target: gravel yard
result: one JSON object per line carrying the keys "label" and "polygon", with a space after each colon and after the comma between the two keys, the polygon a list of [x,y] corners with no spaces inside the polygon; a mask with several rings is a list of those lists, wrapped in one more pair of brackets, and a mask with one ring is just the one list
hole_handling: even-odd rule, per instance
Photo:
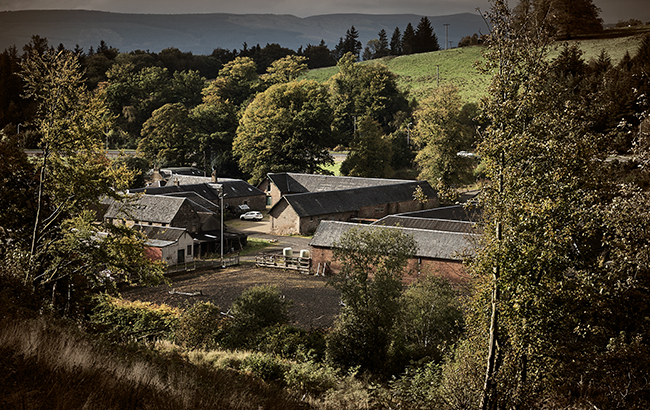
{"label": "gravel yard", "polygon": [[[146,301],[180,307],[199,301],[209,301],[226,311],[243,290],[256,285],[268,285],[277,286],[285,297],[294,302],[289,311],[292,323],[304,329],[319,327],[330,327],[339,311],[340,298],[338,292],[330,286],[326,286],[327,278],[304,274],[294,271],[278,269],[261,269],[249,262],[241,265],[224,269],[197,271],[174,277],[170,286],[162,285],[157,287],[132,289],[121,293],[125,299]],[[171,290],[189,294],[201,291],[201,295],[193,296],[175,293],[169,294]]]}

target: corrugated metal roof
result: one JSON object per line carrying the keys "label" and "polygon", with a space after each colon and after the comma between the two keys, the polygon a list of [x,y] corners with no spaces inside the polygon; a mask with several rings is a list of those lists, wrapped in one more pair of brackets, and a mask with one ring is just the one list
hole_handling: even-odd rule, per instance
{"label": "corrugated metal roof", "polygon": [[151,240],[170,241],[174,242],[179,240],[188,231],[184,228],[168,227],[152,226],[148,225],[136,224],[133,228],[141,232],[147,236]]}
{"label": "corrugated metal roof", "polygon": [[352,229],[398,229],[405,233],[413,235],[418,247],[417,254],[414,256],[427,258],[453,260],[458,261],[462,260],[462,254],[466,252],[471,253],[471,235],[460,233],[397,227],[392,227],[372,225],[363,225],[345,222],[333,221],[322,221],[315,233],[309,246],[331,248],[346,233]]}

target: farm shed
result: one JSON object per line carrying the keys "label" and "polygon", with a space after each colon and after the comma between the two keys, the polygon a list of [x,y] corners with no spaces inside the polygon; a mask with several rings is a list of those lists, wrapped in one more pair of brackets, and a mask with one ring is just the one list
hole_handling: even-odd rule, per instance
{"label": "farm shed", "polygon": [[418,247],[416,255],[409,260],[407,268],[408,273],[404,277],[404,282],[408,284],[414,281],[423,274],[434,274],[456,283],[462,283],[468,281],[469,277],[462,265],[464,252],[471,252],[471,234],[464,233],[392,226],[368,225],[362,225],[353,223],[332,221],[322,221],[310,243],[310,249],[312,261],[312,273],[322,273],[326,265],[325,274],[337,274],[340,270],[340,265],[333,259],[333,250],[336,244],[345,233],[352,229],[398,229],[405,233],[413,235]]}
{"label": "farm shed", "polygon": [[[374,221],[390,214],[401,213],[437,206],[436,193],[426,181],[408,181],[401,183],[340,190],[308,192],[284,195],[269,211],[272,231],[281,234],[312,234],[318,227],[320,222],[326,220],[343,221],[366,220]],[[413,194],[419,185],[430,200],[424,203],[414,200]]]}
{"label": "farm shed", "polygon": [[148,239],[145,251],[146,256],[153,260],[159,260],[163,261],[168,265],[175,265],[181,263],[189,262],[193,261],[194,243],[193,239],[186,229],[182,228],[141,225],[136,224],[132,227],[146,235]]}

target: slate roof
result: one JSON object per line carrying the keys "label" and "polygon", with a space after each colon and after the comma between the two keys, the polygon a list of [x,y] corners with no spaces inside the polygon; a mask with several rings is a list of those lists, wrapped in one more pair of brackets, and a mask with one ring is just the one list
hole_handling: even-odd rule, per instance
{"label": "slate roof", "polygon": [[281,193],[285,194],[289,194],[311,192],[320,192],[351,189],[398,184],[409,183],[415,181],[407,180],[372,178],[349,177],[313,174],[291,173],[268,173],[268,178],[277,186]]}
{"label": "slate roof", "polygon": [[415,256],[434,259],[441,259],[459,261],[463,259],[461,255],[464,252],[471,252],[471,235],[462,233],[437,231],[421,229],[394,227],[371,225],[363,225],[346,222],[332,221],[322,221],[315,233],[310,243],[310,246],[317,247],[332,248],[335,242],[339,240],[343,234],[354,228],[361,229],[398,229],[413,236],[417,244],[418,248]]}
{"label": "slate roof", "polygon": [[215,184],[199,183],[201,184],[192,184],[179,186],[175,185],[168,185],[160,187],[149,187],[133,189],[129,189],[129,193],[143,193],[153,195],[163,195],[186,192],[193,192],[210,201],[218,201],[218,195],[219,185]]}
{"label": "slate roof", "polygon": [[171,223],[187,199],[168,196],[156,195],[143,195],[143,196],[122,202],[111,199],[105,201],[110,205],[104,216],[105,218],[152,222],[159,223]]}
{"label": "slate roof", "polygon": [[166,182],[165,186],[174,185],[188,185],[208,183],[212,182],[212,178],[205,176],[186,175],[180,174],[173,174]]}
{"label": "slate roof", "polygon": [[148,194],[161,195],[166,195],[171,193],[190,192],[194,192],[206,199],[216,203],[219,201],[219,189],[223,186],[225,195],[225,199],[232,198],[255,196],[265,196],[265,193],[243,180],[235,179],[226,179],[218,181],[220,183],[203,183],[183,185],[174,185],[172,184],[161,187],[150,187],[134,189],[129,190],[130,193],[136,193],[143,192]]}
{"label": "slate roof", "polygon": [[191,191],[186,192],[176,192],[165,194],[165,196],[179,197],[183,197],[188,199],[190,204],[191,204],[196,212],[207,212],[214,213],[218,212],[219,206],[213,202],[206,199],[195,192]]}
{"label": "slate roof", "polygon": [[408,181],[404,183],[381,186],[375,186],[351,189],[319,192],[312,192],[284,195],[282,200],[275,204],[271,211],[285,199],[300,217],[323,215],[358,211],[361,207],[372,206],[382,206],[388,204],[413,200],[413,194],[418,184],[429,198],[436,198],[436,193],[426,181]]}
{"label": "slate roof", "polygon": [[399,216],[433,219],[449,220],[471,222],[478,222],[480,219],[480,210],[476,208],[469,208],[469,209],[462,205],[454,205],[452,206],[442,207],[400,214]]}
{"label": "slate roof", "polygon": [[392,226],[396,226],[406,228],[411,228],[452,232],[456,232],[469,234],[474,232],[474,225],[472,222],[441,219],[436,219],[417,217],[413,217],[402,215],[389,215],[373,223],[373,225]]}

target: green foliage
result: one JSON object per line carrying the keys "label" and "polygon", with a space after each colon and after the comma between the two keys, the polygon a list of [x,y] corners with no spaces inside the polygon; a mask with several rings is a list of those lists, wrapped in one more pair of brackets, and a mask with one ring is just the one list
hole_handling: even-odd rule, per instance
{"label": "green foliage", "polygon": [[404,408],[425,410],[435,408],[444,408],[446,403],[446,399],[440,396],[437,389],[441,377],[439,365],[434,362],[430,362],[420,367],[409,368],[397,379],[391,383],[391,392],[395,398]]}
{"label": "green foliage", "polygon": [[389,133],[397,128],[400,122],[407,116],[410,109],[409,104],[404,93],[398,89],[395,75],[388,70],[384,65],[377,63],[370,65],[356,63],[356,58],[349,52],[341,58],[337,65],[339,72],[331,78],[332,98],[332,106],[334,110],[334,127],[343,139],[343,143],[354,134],[354,125],[357,118],[367,117],[379,123],[384,130]]}
{"label": "green foliage", "polygon": [[[36,213],[36,203],[38,187],[38,181],[35,168],[19,145],[17,138],[8,136],[4,132],[0,132],[0,189],[3,193],[0,197],[0,209],[4,209],[0,216],[0,226],[3,230],[8,230],[16,240],[29,241]],[[0,235],[7,234],[3,231]]]}
{"label": "green foliage", "polygon": [[100,295],[94,298],[95,305],[90,318],[90,323],[96,331],[100,331],[115,339],[125,341],[132,340],[173,339],[174,329],[179,325],[180,310],[164,305],[156,305],[146,302],[132,302],[106,295]]}
{"label": "green foliage", "polygon": [[153,112],[151,117],[143,124],[142,131],[143,137],[138,145],[138,152],[142,153],[147,159],[158,166],[166,166],[170,165],[181,166],[191,165],[195,160],[195,147],[191,144],[192,140],[191,126],[189,112],[185,106],[179,103],[165,105]]}
{"label": "green foliage", "polygon": [[127,154],[122,151],[118,157],[113,160],[111,165],[114,169],[118,169],[124,167],[129,171],[133,172],[133,179],[128,185],[129,188],[141,188],[145,186],[147,174],[151,168],[150,162],[141,155],[131,155]]}
{"label": "green foliage", "polygon": [[316,360],[320,361],[324,358],[325,352],[325,333],[318,329],[313,329],[309,331],[293,326],[285,324],[279,324],[267,327],[257,338],[257,349],[263,352],[277,355],[284,358],[293,359],[302,361],[309,360]]}
{"label": "green foliage", "polygon": [[[591,130],[591,107],[585,103],[578,84],[582,68],[577,50],[567,49],[560,54],[561,64],[549,62],[543,22],[533,21],[525,29],[513,28],[512,14],[503,1],[496,2],[489,16],[494,28],[486,55],[486,70],[495,74],[489,95],[483,102],[483,119],[486,127],[482,129],[478,152],[484,162],[488,185],[479,197],[484,219],[483,236],[470,269],[481,279],[469,318],[469,341],[476,350],[487,345],[487,367],[480,407],[539,406],[550,399],[567,406],[582,402],[573,392],[582,391],[594,405],[608,407],[597,390],[587,392],[582,386],[598,384],[598,380],[612,374],[594,370],[592,363],[602,358],[608,343],[622,331],[646,335],[646,326],[632,319],[626,306],[633,306],[642,317],[647,310],[647,260],[632,256],[643,254],[650,238],[636,221],[645,220],[646,197],[636,190],[618,190],[602,176],[607,175],[605,158],[609,148],[606,137]],[[628,372],[643,372],[645,364],[639,361],[639,367]],[[638,232],[634,240],[622,231]],[[614,381],[620,374],[608,380],[613,385],[623,381]],[[635,220],[619,217],[625,213]],[[476,386],[473,377],[467,384]]]}
{"label": "green foliage", "polygon": [[252,373],[263,380],[268,381],[282,381],[286,370],[286,365],[274,356],[266,354],[252,354],[245,358],[241,364],[241,369]]}
{"label": "green foliage", "polygon": [[[33,52],[24,60],[22,76],[26,84],[26,95],[34,99],[39,106],[33,126],[40,132],[42,156],[37,163],[40,176],[34,198],[36,211],[32,224],[31,246],[13,241],[4,250],[10,254],[28,248],[31,258],[25,279],[41,290],[48,290],[51,305],[65,315],[81,314],[87,294],[104,289],[114,289],[115,281],[157,283],[162,277],[162,267],[143,258],[145,237],[127,228],[94,223],[96,215],[88,209],[100,209],[100,200],[105,197],[119,198],[117,191],[125,188],[133,175],[124,167],[111,167],[103,146],[105,133],[113,117],[107,111],[103,92],[88,93],[85,88],[76,55],[65,51],[47,51],[42,54]],[[25,205],[28,209],[33,205],[29,203]]]}
{"label": "green foliage", "polygon": [[465,185],[473,182],[473,169],[476,162],[472,157],[458,155],[462,150],[466,152],[472,150],[475,142],[475,130],[472,123],[472,118],[476,113],[476,106],[467,104],[463,106],[457,89],[451,86],[443,86],[435,91],[431,97],[423,101],[414,113],[416,122],[413,132],[413,141],[421,147],[415,159],[420,169],[419,179],[427,180],[432,185],[439,183],[445,186],[452,186]]}
{"label": "green foliage", "polygon": [[337,371],[333,368],[324,364],[317,363],[313,361],[307,361],[305,362],[295,363],[285,372],[284,381],[289,389],[313,396],[320,396],[331,390],[335,389],[340,382],[340,376]]}
{"label": "green foliage", "polygon": [[224,324],[225,320],[218,307],[209,302],[198,302],[187,308],[181,314],[174,332],[176,344],[177,343],[187,349],[213,349],[217,348]]}
{"label": "green foliage", "polygon": [[451,349],[463,332],[463,313],[461,309],[458,290],[454,289],[450,283],[432,274],[429,274],[420,281],[413,284],[403,293],[400,303],[400,316],[396,326],[411,359],[416,360],[427,358],[436,362],[440,362],[445,354]]}
{"label": "green foliage", "polygon": [[331,127],[332,113],[329,103],[329,93],[324,86],[312,81],[301,81],[274,85],[258,95],[246,109],[241,119],[233,145],[233,152],[239,159],[240,168],[251,175],[251,182],[256,183],[262,180],[270,172],[303,172],[314,173],[319,171],[321,165],[333,162],[327,148],[335,144]]}
{"label": "green foliage", "polygon": [[245,329],[252,332],[259,330],[266,327],[278,324],[286,324],[288,321],[288,309],[290,305],[290,301],[284,299],[277,287],[260,285],[249,288],[242,293],[233,303],[231,308],[235,325],[241,329]]}
{"label": "green foliage", "polygon": [[237,57],[233,61],[226,63],[220,71],[218,77],[206,87],[203,92],[204,96],[204,102],[210,104],[216,99],[228,102],[236,106],[240,106],[251,98],[255,93],[260,81],[257,72],[257,66],[251,58],[245,57]]}
{"label": "green foliage", "polygon": [[283,83],[287,83],[296,80],[300,75],[302,73],[307,70],[307,58],[300,56],[287,56],[287,57],[274,61],[267,70],[267,74],[262,75],[260,79],[269,86],[274,84]]}
{"label": "green foliage", "polygon": [[383,131],[378,122],[374,121],[369,117],[365,117],[358,123],[358,128],[353,140],[350,145],[350,152],[341,165],[340,171],[342,175],[359,177],[390,178],[393,174],[393,170],[391,166],[392,152],[392,142],[390,137],[383,134]]}
{"label": "green foliage", "polygon": [[291,303],[283,297],[277,287],[261,285],[246,289],[233,303],[231,307],[232,320],[228,322],[225,332],[221,341],[225,346],[233,348],[254,348],[264,336],[265,329],[278,325],[284,325],[288,323],[288,309]]}
{"label": "green foliage", "polygon": [[397,229],[373,229],[368,227],[351,229],[335,244],[334,257],[342,266],[341,272],[332,279],[331,285],[340,292],[344,303],[334,328],[327,338],[327,358],[337,365],[350,367],[359,366],[363,369],[379,374],[386,369],[391,336],[399,309],[399,301],[402,286],[401,278],[409,257],[415,253],[417,246],[413,237],[404,233]]}
{"label": "green foliage", "polygon": [[236,107],[228,102],[218,99],[212,99],[199,105],[190,111],[189,118],[192,135],[192,144],[197,151],[203,154],[203,158],[198,158],[197,163],[205,166],[205,170],[209,175],[213,170],[218,177],[226,175],[232,177],[241,176],[237,163],[233,156],[232,149],[232,144],[235,137],[238,120],[236,112]]}

